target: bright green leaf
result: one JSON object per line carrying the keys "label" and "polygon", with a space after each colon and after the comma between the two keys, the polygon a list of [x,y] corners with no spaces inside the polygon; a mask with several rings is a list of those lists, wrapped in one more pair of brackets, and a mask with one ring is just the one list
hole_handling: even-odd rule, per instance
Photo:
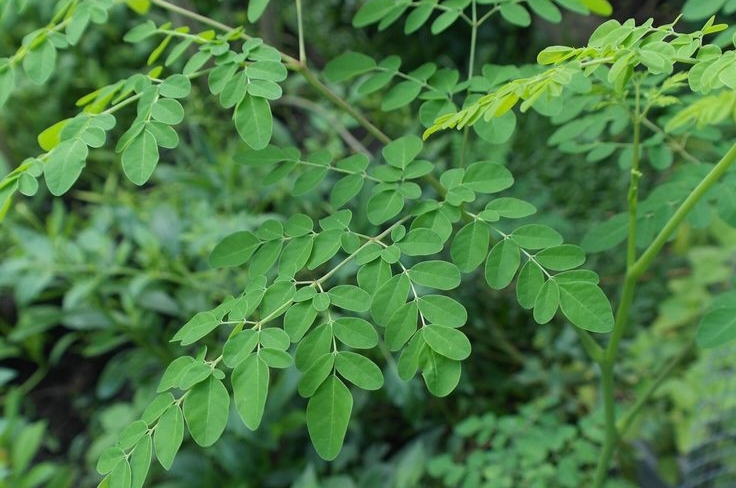
{"label": "bright green leaf", "polygon": [[260,240],[251,232],[247,231],[241,231],[229,235],[219,242],[214,248],[210,254],[208,260],[209,265],[214,268],[239,266],[247,262],[256,250],[261,244]]}
{"label": "bright green leaf", "polygon": [[236,107],[234,112],[233,119],[240,137],[253,149],[262,149],[266,147],[270,141],[273,128],[273,119],[270,107],[268,101],[262,98],[246,95],[243,99]]}
{"label": "bright green leaf", "polygon": [[560,290],[558,285],[553,279],[549,279],[541,286],[538,294],[535,300],[533,314],[535,321],[540,324],[544,324],[548,322],[554,317],[560,304]]}
{"label": "bright green leaf", "polygon": [[180,447],[183,440],[184,430],[184,419],[181,410],[178,405],[172,405],[164,412],[159,421],[154,432],[154,443],[156,456],[164,469],[169,470],[173,464],[174,459]]}
{"label": "bright green leaf", "polygon": [[471,344],[467,337],[459,329],[441,325],[431,324],[421,328],[424,340],[431,349],[440,354],[450,359],[458,361],[466,359],[470,355],[471,349]]}

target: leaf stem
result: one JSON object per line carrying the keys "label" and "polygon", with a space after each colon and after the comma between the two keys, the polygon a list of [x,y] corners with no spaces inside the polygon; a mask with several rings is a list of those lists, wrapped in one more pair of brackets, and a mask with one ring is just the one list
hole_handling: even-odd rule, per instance
{"label": "leaf stem", "polygon": [[306,66],[307,60],[304,39],[303,19],[302,12],[302,5],[301,0],[296,0],[297,25],[298,35],[298,40],[299,58],[300,64]]}

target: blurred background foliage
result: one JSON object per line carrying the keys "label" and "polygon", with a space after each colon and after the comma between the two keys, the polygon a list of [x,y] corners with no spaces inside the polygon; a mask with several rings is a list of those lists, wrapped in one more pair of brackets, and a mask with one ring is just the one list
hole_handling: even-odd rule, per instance
{"label": "blurred background foliage", "polygon": [[[29,488],[91,486],[99,480],[93,469],[97,454],[114,440],[120,429],[139,416],[169,361],[183,352],[168,341],[186,319],[244,285],[238,273],[209,270],[205,257],[220,239],[233,231],[256,227],[262,220],[320,208],[320,200],[292,198],[289,181],[263,188],[257,170],[232,163],[239,142],[228,117],[208,99],[206,86],[197,86],[185,104],[187,119],[177,128],[182,142],[176,152],[165,153],[150,183],[141,190],[128,183],[111,148],[95,150],[81,179],[65,197],[53,200],[42,185],[35,197],[17,199],[1,226],[0,243],[0,486]],[[448,399],[433,398],[418,381],[403,383],[386,351],[386,387],[376,395],[359,394],[343,453],[330,465],[320,460],[310,448],[293,369],[276,378],[264,423],[256,434],[231,421],[223,439],[206,452],[187,442],[170,472],[155,471],[147,486],[166,488],[223,487],[509,487],[570,488],[587,485],[601,438],[594,370],[569,326],[537,326],[507,291],[491,292],[469,279],[459,298],[471,316],[467,329],[474,347],[458,390]],[[437,165],[459,157],[497,160],[508,166],[518,181],[512,190],[535,202],[544,221],[561,231],[569,242],[580,242],[591,225],[620,211],[628,179],[618,162],[625,135],[610,129],[559,135],[563,120],[551,121],[533,113],[518,118],[515,135],[499,143],[452,132],[425,145]],[[652,269],[641,289],[619,373],[622,390],[644,388],[649,374],[692,339],[695,323],[716,294],[734,287],[735,223],[709,218],[684,226],[662,264]],[[77,48],[62,51],[52,81],[41,88],[23,80],[0,114],[0,175],[39,151],[35,136],[54,122],[76,114],[75,101],[92,90],[125,77],[146,64],[146,46],[121,43],[122,35],[140,21],[137,15],[120,4],[105,25],[90,28]],[[623,440],[619,477],[609,487],[675,485],[680,475],[679,461],[697,442],[691,430],[703,377],[709,375],[699,352],[693,350]],[[321,0],[304,9],[308,57],[317,68],[345,50],[367,51],[379,58],[399,53],[408,68],[428,60],[460,69],[467,64],[467,31],[458,23],[439,38],[421,30],[407,43],[399,23],[384,30],[352,28],[350,19],[361,3],[354,0]],[[297,76],[289,80],[276,110],[275,142],[308,151],[327,150],[337,157],[347,154],[346,141],[375,154],[381,146],[327,101],[318,99]],[[601,19],[568,14],[557,26],[535,18],[532,28],[513,27],[498,18],[480,33],[478,62],[520,66],[533,61],[540,48],[553,43],[581,44]],[[654,139],[645,144],[653,168],[644,183],[650,188],[690,156],[709,162],[734,131],[727,128],[691,133],[685,154],[670,142]],[[42,0],[0,1],[0,56],[13,54],[27,33],[50,19],[54,3]],[[616,2],[615,17],[671,21],[684,6],[690,20],[699,21],[711,14],[691,1]],[[296,17],[292,2],[273,2],[257,29],[267,42],[287,52],[296,52]],[[420,128],[412,106],[389,113],[380,112],[380,94],[360,102],[373,121],[394,137]],[[184,0],[178,3],[234,25],[246,21],[241,2]],[[611,289],[622,280],[622,263],[616,251],[592,256],[589,263]],[[736,2],[717,2],[722,21],[731,21]],[[189,22],[174,16],[175,25]]]}

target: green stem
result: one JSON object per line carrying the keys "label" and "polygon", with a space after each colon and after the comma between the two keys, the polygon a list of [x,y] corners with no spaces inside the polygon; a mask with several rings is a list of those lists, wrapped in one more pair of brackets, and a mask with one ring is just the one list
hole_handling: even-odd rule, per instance
{"label": "green stem", "polygon": [[469,81],[472,78],[474,70],[474,63],[477,40],[477,32],[479,26],[477,16],[477,9],[476,0],[472,0],[472,11],[471,34],[470,47],[469,58],[468,75],[467,77]]}
{"label": "green stem", "polygon": [[736,145],[735,143],[721,159],[690,194],[680,206],[648,247],[630,269],[629,273],[635,277],[638,278],[646,271],[664,245],[674,233],[687,215],[693,208],[724,174],[736,160]]}
{"label": "green stem", "polygon": [[306,65],[307,61],[306,54],[304,39],[303,21],[302,14],[302,7],[301,0],[296,0],[297,25],[298,33],[299,58],[300,64],[307,66]]}
{"label": "green stem", "polygon": [[615,403],[614,396],[615,389],[614,368],[620,343],[627,325],[630,307],[633,301],[637,279],[629,276],[629,272],[636,260],[636,230],[638,199],[638,188],[641,174],[639,170],[640,156],[640,135],[641,115],[639,83],[635,83],[635,107],[632,115],[633,133],[632,155],[629,188],[627,196],[629,219],[627,246],[627,276],[624,283],[622,294],[616,314],[613,332],[607,347],[598,362],[601,373],[601,389],[603,400],[605,428],[605,435],[604,442],[596,469],[593,488],[601,488],[606,478],[614,450],[619,437],[616,425]]}

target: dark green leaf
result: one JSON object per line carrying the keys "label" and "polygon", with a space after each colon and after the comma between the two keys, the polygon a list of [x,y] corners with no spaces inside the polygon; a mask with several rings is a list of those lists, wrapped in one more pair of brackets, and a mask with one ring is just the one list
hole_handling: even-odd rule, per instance
{"label": "dark green leaf", "polygon": [[550,321],[556,313],[560,303],[560,289],[556,282],[552,279],[548,279],[541,287],[535,301],[533,315],[535,320],[540,324],[544,324]]}
{"label": "dark green leaf", "polygon": [[337,354],[335,361],[335,366],[339,374],[355,385],[365,390],[376,390],[381,388],[384,382],[383,375],[379,367],[373,361],[362,355],[348,351],[342,351]]}
{"label": "dark green leaf", "polygon": [[461,373],[461,366],[460,362],[450,359],[437,353],[429,348],[424,348],[420,360],[420,365],[425,383],[432,394],[439,397],[443,397],[449,395],[457,385],[459,381]]}
{"label": "dark green leaf", "polygon": [[529,224],[518,228],[512,232],[509,238],[522,248],[527,249],[540,249],[560,245],[563,241],[562,236],[556,231],[550,227],[538,224]]}
{"label": "dark green leaf", "polygon": [[353,400],[350,391],[336,376],[332,375],[325,380],[308,402],[306,413],[306,420],[310,438],[318,454],[327,461],[335,459],[341,450],[352,410]]}
{"label": "dark green leaf", "polygon": [[182,412],[178,405],[172,405],[164,412],[159,421],[154,432],[154,443],[156,455],[160,463],[164,469],[169,470],[173,464],[174,459],[178,451],[183,440],[184,430],[184,421]]}
{"label": "dark green leaf", "polygon": [[384,341],[387,347],[391,351],[397,351],[413,336],[417,329],[418,317],[419,309],[416,301],[411,301],[400,306],[391,316],[385,326]]}
{"label": "dark green leaf", "polygon": [[497,243],[491,250],[485,262],[485,277],[486,281],[491,288],[497,289],[501,289],[507,286],[513,279],[520,264],[520,250],[518,245],[509,239],[504,239]]}
{"label": "dark green leaf", "polygon": [[375,60],[369,56],[356,52],[348,51],[327,62],[324,73],[326,78],[333,82],[337,82],[344,81],[371,70],[376,66]]}
{"label": "dark green leaf", "polygon": [[390,111],[395,110],[409,104],[417,98],[421,92],[422,87],[418,82],[406,80],[399,83],[392,87],[384,96],[382,100],[381,107],[382,111]]}
{"label": "dark green leaf", "polygon": [[209,256],[208,261],[209,265],[214,268],[239,266],[247,262],[256,250],[261,244],[260,240],[251,232],[247,231],[241,231],[229,235],[219,242],[212,251]]}
{"label": "dark green leaf", "polygon": [[264,412],[266,399],[268,394],[269,378],[269,368],[265,361],[256,354],[251,354],[232,371],[232,379],[233,395],[237,411],[247,428],[255,431],[260,425]]}
{"label": "dark green leaf", "polygon": [[516,294],[519,304],[526,309],[530,309],[534,307],[537,297],[545,279],[543,272],[537,264],[530,260],[523,265],[518,276],[516,286]]}
{"label": "dark green leaf", "polygon": [[559,295],[560,307],[564,315],[577,327],[594,332],[606,333],[612,331],[614,324],[614,318],[610,303],[601,289],[596,285],[586,282],[559,283]]}
{"label": "dark green leaf", "polygon": [[470,341],[459,329],[440,325],[430,324],[421,329],[424,340],[434,351],[450,359],[459,361],[465,359],[470,355],[471,349]]}
{"label": "dark green leaf", "polygon": [[205,381],[198,384],[190,390],[183,403],[183,412],[190,432],[196,443],[203,447],[209,446],[219,439],[223,432],[227,423],[230,399],[229,393],[220,380],[211,376]]}
{"label": "dark green leaf", "polygon": [[457,232],[451,246],[451,255],[453,262],[457,265],[461,272],[467,273],[476,269],[484,260],[488,251],[490,239],[490,231],[487,224],[477,220],[466,225]]}
{"label": "dark green leaf", "polygon": [[583,250],[577,246],[569,244],[562,244],[562,245],[550,247],[541,251],[535,255],[535,260],[542,266],[547,269],[558,271],[566,271],[577,267],[583,264],[586,258]]}
{"label": "dark green leaf", "polygon": [[139,186],[145,184],[151,176],[159,160],[159,153],[156,139],[151,131],[145,129],[131,140],[131,142],[123,150],[121,159],[124,171],[129,180]]}
{"label": "dark green leaf", "polygon": [[462,304],[449,297],[442,295],[426,295],[419,298],[417,301],[420,312],[427,322],[450,327],[461,327],[467,322],[467,312]]}
{"label": "dark green leaf", "polygon": [[460,272],[454,264],[448,262],[437,260],[430,260],[417,263],[406,272],[411,280],[411,281],[419,285],[425,286],[441,290],[450,290],[457,287],[460,284],[461,278]]}
{"label": "dark green leaf", "polygon": [[364,319],[356,317],[339,317],[333,323],[333,332],[336,338],[349,347],[357,349],[369,349],[375,347],[378,343],[379,338],[374,326]]}
{"label": "dark green leaf", "polygon": [[240,103],[236,106],[233,118],[238,132],[241,138],[253,149],[262,149],[266,147],[270,141],[273,128],[273,120],[271,110],[268,101],[262,98],[246,95]]}

